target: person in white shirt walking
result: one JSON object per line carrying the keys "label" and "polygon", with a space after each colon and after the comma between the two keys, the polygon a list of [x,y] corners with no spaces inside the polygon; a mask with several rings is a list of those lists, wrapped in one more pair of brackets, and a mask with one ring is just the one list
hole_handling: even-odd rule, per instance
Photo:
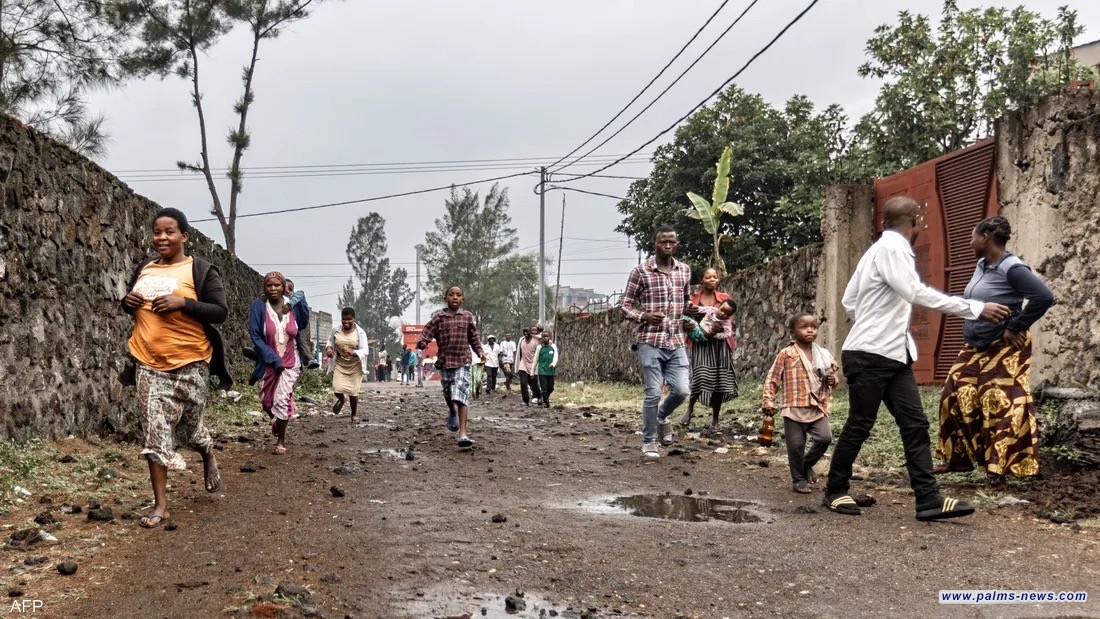
{"label": "person in white shirt walking", "polygon": [[500,364],[500,358],[501,346],[496,341],[495,336],[490,335],[487,339],[487,344],[483,347],[487,358],[485,363],[486,377],[486,388],[488,393],[493,393],[496,389],[498,372]]}
{"label": "person in white shirt walking", "polygon": [[884,402],[898,424],[903,444],[907,471],[916,501],[916,518],[923,521],[968,516],[975,509],[963,501],[942,497],[933,474],[928,421],[911,367],[917,356],[916,345],[908,333],[913,304],[963,318],[1000,322],[1007,318],[1009,309],[1001,305],[948,296],[923,284],[916,271],[912,246],[923,227],[920,205],[910,197],[898,196],[888,200],[884,207],[884,231],[881,237],[862,257],[844,293],[843,304],[853,324],[842,350],[842,367],[849,386],[849,416],[836,443],[823,502],[828,509],[845,515],[858,515],[863,512],[848,493],[853,463],[874,425],[880,404]]}
{"label": "person in white shirt walking", "polygon": [[499,354],[500,360],[500,368],[504,375],[504,384],[505,388],[509,393],[511,391],[514,374],[514,365],[516,361],[517,348],[516,344],[512,339],[511,333],[504,333],[504,340],[500,345],[500,350]]}

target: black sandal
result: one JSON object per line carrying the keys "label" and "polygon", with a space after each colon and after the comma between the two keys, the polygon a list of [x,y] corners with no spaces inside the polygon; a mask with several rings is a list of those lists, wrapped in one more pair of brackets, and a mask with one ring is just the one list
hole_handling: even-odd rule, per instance
{"label": "black sandal", "polygon": [[941,498],[932,503],[927,503],[917,508],[916,519],[920,521],[933,521],[968,516],[974,513],[975,509],[966,502],[950,498]]}
{"label": "black sandal", "polygon": [[830,510],[839,514],[857,516],[862,514],[862,510],[859,507],[854,498],[846,494],[844,495],[826,495],[823,499],[823,505]]}

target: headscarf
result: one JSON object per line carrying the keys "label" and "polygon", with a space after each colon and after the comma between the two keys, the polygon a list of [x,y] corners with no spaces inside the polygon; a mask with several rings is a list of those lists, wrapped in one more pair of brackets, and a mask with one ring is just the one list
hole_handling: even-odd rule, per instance
{"label": "headscarf", "polygon": [[279,271],[273,271],[266,274],[263,280],[265,284],[270,279],[275,279],[281,283],[285,287],[286,283],[286,279]]}

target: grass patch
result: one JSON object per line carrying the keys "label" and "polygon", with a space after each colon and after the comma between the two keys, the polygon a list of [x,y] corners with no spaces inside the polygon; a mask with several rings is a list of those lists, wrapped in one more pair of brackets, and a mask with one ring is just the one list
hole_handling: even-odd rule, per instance
{"label": "grass patch", "polygon": [[[226,397],[219,391],[211,391],[208,396],[204,417],[204,422],[208,430],[214,435],[234,432],[237,428],[252,426],[255,420],[265,420],[266,414],[259,417],[247,414],[251,412],[262,412],[258,386],[248,386],[249,371],[239,369],[234,371],[234,390],[241,395],[239,399]],[[295,385],[294,394],[296,399],[310,398],[322,401],[332,398],[331,377],[319,370],[311,370],[305,369],[301,374]]]}
{"label": "grass patch", "polygon": [[16,488],[26,489],[39,470],[54,456],[54,450],[48,445],[39,440],[32,440],[22,444],[11,441],[0,443],[0,513],[5,513],[23,495]]}
{"label": "grass patch", "polygon": [[[639,411],[643,392],[641,384],[604,382],[579,382],[570,384],[561,383],[555,390],[555,399],[559,402],[592,407],[603,410]],[[892,416],[883,405],[869,439],[862,448],[858,462],[866,466],[881,468],[895,468],[904,466],[904,456],[899,430]],[[739,384],[740,395],[722,408],[721,421],[722,427],[733,427],[735,432],[754,433],[759,429],[761,420],[760,407],[763,389],[762,382]],[[929,435],[933,445],[937,439],[940,395],[940,387],[920,387],[922,404],[929,421]],[[830,420],[835,442],[839,436],[849,411],[847,388],[839,388],[834,395]],[[709,418],[709,410],[696,406],[696,420]],[[677,410],[680,415],[685,409],[686,403]],[[777,432],[781,432],[781,421],[777,426]]]}

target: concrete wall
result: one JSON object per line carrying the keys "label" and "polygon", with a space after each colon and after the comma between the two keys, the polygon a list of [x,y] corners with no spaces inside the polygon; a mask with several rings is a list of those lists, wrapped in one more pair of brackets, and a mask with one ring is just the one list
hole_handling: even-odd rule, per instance
{"label": "concrete wall", "polygon": [[1100,95],[1086,91],[1051,97],[1034,106],[1007,113],[996,125],[998,185],[1001,214],[1008,218],[1015,232],[1008,248],[1030,264],[1054,291],[1058,302],[1034,328],[1033,386],[1045,381],[1061,386],[1100,389],[1100,218]]}
{"label": "concrete wall", "polygon": [[[109,429],[132,430],[136,425],[133,390],[121,390],[116,377],[125,363],[132,320],[118,306],[135,265],[149,251],[151,218],[158,205],[136,194],[109,173],[55,141],[8,117],[0,117],[0,187],[4,201],[0,216],[0,358],[6,360],[0,366],[0,439],[80,435]],[[246,339],[248,303],[261,291],[261,276],[200,234],[192,232],[189,252],[210,259],[220,267],[229,292],[230,319],[223,329],[232,362],[240,359],[238,351]]]}
{"label": "concrete wall", "polygon": [[873,242],[874,187],[870,185],[827,186],[823,205],[821,227],[823,239],[816,298],[816,313],[822,321],[818,342],[830,350],[839,359],[841,347],[850,329],[850,323],[842,304],[844,290],[862,255]]}

